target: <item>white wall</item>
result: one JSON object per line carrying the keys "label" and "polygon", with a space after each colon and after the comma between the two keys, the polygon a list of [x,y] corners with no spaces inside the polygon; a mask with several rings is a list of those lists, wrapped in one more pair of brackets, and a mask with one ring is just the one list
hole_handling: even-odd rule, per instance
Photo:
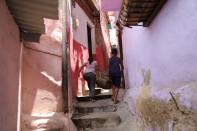
{"label": "white wall", "polygon": [[183,0],[168,0],[162,9],[149,27],[134,27],[131,29],[125,28],[123,32],[123,40],[124,60],[126,76],[128,87],[135,87],[140,85],[142,81],[141,69],[144,68],[146,69],[150,67],[152,75],[152,84],[157,87],[159,86],[164,87],[175,88],[192,81],[197,79],[197,52],[197,23],[196,25],[197,17],[197,0],[190,0],[186,2]]}
{"label": "white wall", "polygon": [[89,18],[77,3],[76,4],[75,8],[73,8],[73,13],[72,11],[73,18],[75,18],[79,20],[79,28],[75,29],[77,30],[73,29],[73,31],[74,39],[78,42],[86,47],[88,47],[88,43],[87,30],[87,24],[90,25],[90,26],[92,30],[91,29],[92,39],[92,46],[93,52],[94,54],[96,50],[95,33],[95,27],[91,20]]}

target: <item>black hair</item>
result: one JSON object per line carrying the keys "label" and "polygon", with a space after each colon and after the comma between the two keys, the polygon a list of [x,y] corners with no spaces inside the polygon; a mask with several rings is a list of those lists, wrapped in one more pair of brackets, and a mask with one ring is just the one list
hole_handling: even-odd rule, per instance
{"label": "black hair", "polygon": [[89,64],[91,64],[93,61],[93,57],[89,57],[88,62],[89,60]]}
{"label": "black hair", "polygon": [[117,55],[118,53],[118,52],[117,48],[113,48],[112,47],[111,52],[113,55]]}

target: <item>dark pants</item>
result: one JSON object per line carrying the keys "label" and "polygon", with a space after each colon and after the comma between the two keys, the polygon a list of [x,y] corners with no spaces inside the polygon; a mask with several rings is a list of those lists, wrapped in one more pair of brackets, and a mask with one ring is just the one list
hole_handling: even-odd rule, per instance
{"label": "dark pants", "polygon": [[94,96],[95,87],[96,75],[94,73],[90,72],[89,73],[85,73],[83,77],[84,77],[84,78],[87,82],[90,93],[89,91],[89,94],[92,99]]}

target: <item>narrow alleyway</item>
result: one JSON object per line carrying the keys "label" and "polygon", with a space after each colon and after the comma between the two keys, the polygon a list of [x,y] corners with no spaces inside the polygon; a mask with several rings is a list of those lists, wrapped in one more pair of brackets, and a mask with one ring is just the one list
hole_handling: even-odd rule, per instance
{"label": "narrow alleyway", "polygon": [[[0,108],[0,131],[197,131],[197,52],[197,28],[196,24],[197,18],[197,0],[191,0],[85,0],[0,0]],[[118,97],[119,102],[115,105],[112,101],[112,91],[109,79],[110,70],[116,70],[110,67],[110,57],[118,56],[118,66],[119,70],[118,81],[121,86]],[[95,92],[89,92],[88,88],[89,83],[85,81],[84,73],[81,69],[86,63],[91,64],[89,58],[95,61],[91,71],[85,73],[93,73],[93,84],[96,81],[97,86]],[[118,53],[113,54],[112,48],[116,48]],[[95,94],[95,97],[89,98]]]}

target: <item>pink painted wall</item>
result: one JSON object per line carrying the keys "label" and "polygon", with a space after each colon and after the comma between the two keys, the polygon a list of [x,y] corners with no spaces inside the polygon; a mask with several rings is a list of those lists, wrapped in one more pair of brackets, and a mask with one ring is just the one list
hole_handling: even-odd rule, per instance
{"label": "pink painted wall", "polygon": [[196,0],[190,0],[189,2],[185,2],[185,0],[172,0],[168,1],[149,27],[133,27],[132,29],[124,28],[123,35],[123,44],[124,56],[125,72],[127,80],[127,86],[131,88],[132,87],[136,87],[140,85],[142,81],[141,68],[147,69],[150,68],[152,75],[152,79],[151,81],[155,88],[159,88],[160,87],[174,89],[184,84],[192,81],[197,79],[197,52],[196,54],[197,46],[196,42],[197,40],[197,28],[196,23],[197,19],[196,4],[197,4]]}
{"label": "pink painted wall", "polygon": [[[70,45],[70,79],[70,83],[72,87],[73,101],[75,100],[75,95],[81,96],[86,86],[85,82],[82,76],[78,77],[79,71],[79,69],[83,64],[84,63],[88,61],[88,51],[87,28],[87,24],[91,27],[92,31],[92,43],[93,55],[99,64],[99,68],[103,73],[106,69],[107,62],[106,55],[107,55],[103,38],[100,23],[94,24],[89,18],[83,10],[77,3],[74,9],[74,7],[73,6],[72,16],[73,20],[78,19],[79,21],[79,27],[77,28],[71,28],[70,32],[70,40],[71,38]],[[94,36],[98,36],[97,38]]]}
{"label": "pink painted wall", "polygon": [[71,62],[71,85],[72,85],[74,100],[76,96],[81,94],[83,89],[81,88],[84,87],[85,82],[82,78],[82,77],[79,78],[78,76],[80,67],[82,66],[82,63],[86,62],[88,59],[88,49],[82,45],[83,44],[76,42],[78,41],[73,40],[73,50],[70,50],[73,52],[69,52],[72,54],[71,60],[70,58]]}
{"label": "pink painted wall", "polygon": [[101,10],[104,11],[116,11],[120,10],[122,3],[123,0],[101,0]]}
{"label": "pink painted wall", "polygon": [[96,48],[95,33],[95,26],[94,24],[89,18],[80,6],[76,3],[75,9],[73,6],[72,15],[73,19],[78,19],[79,23],[79,27],[77,29],[73,29],[73,32],[74,36],[73,34],[74,39],[87,48],[88,48],[88,44],[87,29],[87,24],[91,27],[92,43],[92,50],[94,54],[96,52]]}
{"label": "pink painted wall", "polygon": [[[22,82],[22,119],[21,124],[22,130],[54,130],[66,130],[73,131],[75,128],[70,119],[70,112],[65,114],[63,113],[64,109],[63,108],[62,83],[62,41],[63,23],[59,20],[44,19],[46,33],[41,36],[39,43],[31,42],[24,42],[23,59]],[[69,104],[69,112],[73,106],[72,95],[72,89],[69,89],[69,96],[68,100]],[[62,16],[62,11],[60,7],[59,14],[61,20]],[[70,15],[70,9],[69,7],[67,17],[71,16]],[[68,38],[71,38],[73,36],[68,33]],[[69,18],[67,22],[70,23]],[[70,4],[69,0],[67,4]],[[67,6],[70,7],[70,5]]]}
{"label": "pink painted wall", "polygon": [[108,67],[107,66],[107,62],[109,61],[107,61],[105,49],[102,47],[97,47],[96,52],[96,57],[95,55],[98,65],[98,70],[101,72],[105,72],[106,71]]}
{"label": "pink painted wall", "polygon": [[41,114],[45,114],[51,112],[63,112],[63,104],[61,81],[61,66],[62,62],[61,53],[61,47],[60,43],[61,39],[58,35],[60,31],[61,34],[61,25],[60,21],[53,20],[49,20],[45,19],[46,30],[46,34],[41,36],[40,43],[24,43],[23,59],[22,82],[22,113],[28,115]]}
{"label": "pink painted wall", "polygon": [[109,58],[110,57],[111,47],[110,39],[109,30],[107,24],[108,26],[108,17],[106,12],[101,11],[100,14],[101,28],[102,35],[103,37],[104,43],[102,43],[102,45],[105,50],[106,54],[106,58]]}
{"label": "pink painted wall", "polygon": [[0,0],[0,19],[1,17],[0,24],[0,130],[3,131],[15,131],[17,130],[17,126],[18,100],[19,80],[20,64],[20,60],[21,44],[19,38],[19,32],[18,28],[10,14],[4,0]]}

